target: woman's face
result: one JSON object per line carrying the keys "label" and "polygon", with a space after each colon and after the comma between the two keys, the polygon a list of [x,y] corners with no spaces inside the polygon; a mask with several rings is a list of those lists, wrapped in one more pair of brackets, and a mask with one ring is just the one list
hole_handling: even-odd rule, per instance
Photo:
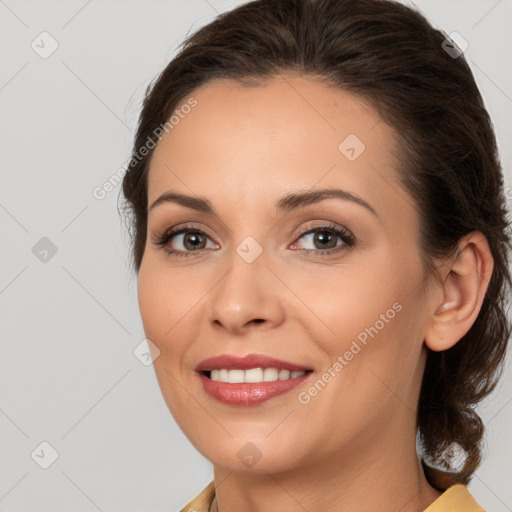
{"label": "woman's face", "polygon": [[[154,151],[148,181],[148,237],[138,279],[138,298],[146,337],[161,350],[153,364],[164,398],[177,423],[197,449],[214,464],[234,471],[277,472],[318,464],[323,466],[362,462],[367,458],[411,448],[415,438],[415,412],[425,359],[423,340],[429,312],[419,248],[419,228],[413,200],[398,182],[394,132],[367,104],[352,94],[300,77],[285,74],[256,87],[245,87],[229,81],[213,81],[193,93],[197,104],[165,133]],[[280,360],[282,364],[258,359],[205,361],[218,355],[239,358],[254,354]],[[192,198],[188,202],[168,200],[151,207],[162,195],[171,192]],[[160,235],[187,227],[188,231],[175,234],[163,245],[156,245]],[[338,195],[306,195],[326,189],[339,190]],[[200,199],[207,202],[211,210],[192,207]],[[290,373],[295,367],[309,370],[303,375]],[[209,377],[199,370],[215,370]],[[276,369],[242,371],[259,367]],[[263,383],[237,382],[268,380]]]}

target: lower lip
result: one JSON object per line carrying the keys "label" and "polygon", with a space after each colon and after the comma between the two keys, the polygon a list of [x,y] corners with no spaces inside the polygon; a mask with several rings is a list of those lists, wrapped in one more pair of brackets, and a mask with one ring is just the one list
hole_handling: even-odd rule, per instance
{"label": "lower lip", "polygon": [[307,372],[305,375],[292,379],[255,383],[228,383],[212,380],[202,373],[199,374],[204,390],[208,395],[221,402],[226,404],[240,406],[250,406],[257,405],[294,389],[310,377],[313,372]]}

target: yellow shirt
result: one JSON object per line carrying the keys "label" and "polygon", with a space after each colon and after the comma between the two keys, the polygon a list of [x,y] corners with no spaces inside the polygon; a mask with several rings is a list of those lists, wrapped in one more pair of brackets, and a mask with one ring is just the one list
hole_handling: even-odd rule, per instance
{"label": "yellow shirt", "polygon": [[[486,512],[478,504],[472,496],[465,485],[457,484],[450,487],[423,512]],[[208,512],[211,504],[215,495],[215,486],[213,480],[203,490],[200,494],[179,511],[182,512]]]}

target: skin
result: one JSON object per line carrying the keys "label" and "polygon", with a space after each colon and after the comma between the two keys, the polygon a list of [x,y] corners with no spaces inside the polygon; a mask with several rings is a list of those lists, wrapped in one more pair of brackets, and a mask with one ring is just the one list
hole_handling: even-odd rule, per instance
{"label": "skin", "polygon": [[[351,93],[328,87],[309,78],[289,74],[277,76],[254,88],[216,79],[192,93],[199,104],[159,141],[152,158],[148,183],[149,205],[167,190],[208,198],[215,210],[214,216],[174,203],[163,203],[149,212],[148,237],[138,279],[138,298],[145,334],[160,351],[153,364],[165,401],[178,424],[194,446],[215,465],[216,499],[213,510],[236,511],[422,511],[441,494],[426,482],[416,454],[416,410],[428,346],[434,350],[449,349],[470,327],[478,314],[493,265],[485,237],[475,232],[461,241],[458,255],[439,263],[439,277],[427,287],[419,243],[419,222],[414,200],[399,184],[393,149],[396,143],[395,133],[366,102]],[[314,371],[308,383],[255,407],[238,407],[218,402],[204,392],[194,368],[204,359],[221,354],[242,355],[260,353],[311,367]],[[306,390],[346,351],[361,332],[373,325],[397,302],[401,308],[336,375],[308,404],[299,403],[298,394]],[[352,201],[332,198],[282,214],[273,207],[284,194],[331,187],[345,190],[369,203],[377,214]],[[337,252],[319,255],[322,245],[303,233],[324,223],[349,230],[357,240],[352,248],[336,237]],[[194,252],[179,234],[164,247],[153,244],[157,235],[187,222],[204,232],[204,249]],[[337,147],[350,134],[355,134],[367,148],[352,162]],[[264,250],[253,263],[246,262],[235,249],[250,235]],[[236,454],[249,442],[256,446],[262,458],[249,468]],[[165,248],[191,252],[187,257],[169,255]]]}

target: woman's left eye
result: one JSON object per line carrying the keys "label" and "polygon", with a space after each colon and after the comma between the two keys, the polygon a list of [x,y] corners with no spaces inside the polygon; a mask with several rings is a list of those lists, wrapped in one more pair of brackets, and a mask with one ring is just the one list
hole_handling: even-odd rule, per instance
{"label": "woman's left eye", "polygon": [[[310,253],[325,254],[339,251],[347,247],[352,247],[355,241],[353,235],[346,230],[332,226],[319,226],[304,232],[303,232],[297,240],[303,239],[312,244],[313,248],[306,248],[298,247],[301,252]],[[297,248],[297,241],[291,246]],[[338,239],[342,241],[338,244]]]}

